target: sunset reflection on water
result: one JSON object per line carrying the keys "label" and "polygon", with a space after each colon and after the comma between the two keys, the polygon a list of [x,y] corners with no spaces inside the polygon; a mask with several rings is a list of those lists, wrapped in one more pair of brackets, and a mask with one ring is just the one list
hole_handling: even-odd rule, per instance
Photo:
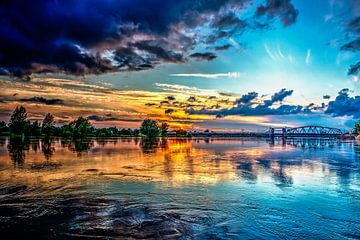
{"label": "sunset reflection on water", "polygon": [[[299,232],[306,234],[314,231],[312,224],[323,224],[324,229],[318,229],[320,235],[326,230],[341,235],[346,233],[340,228],[333,228],[334,224],[346,225],[353,232],[359,231],[360,209],[358,203],[360,203],[360,156],[358,143],[351,141],[305,140],[270,142],[263,139],[216,139],[208,138],[186,139],[159,139],[151,142],[135,138],[89,139],[85,141],[73,141],[62,139],[43,140],[35,139],[17,141],[1,138],[0,143],[0,196],[5,208],[3,212],[21,212],[8,218],[7,222],[16,217],[26,216],[32,220],[39,218],[21,210],[25,201],[47,209],[51,200],[51,208],[57,207],[59,199],[83,199],[76,212],[84,206],[97,206],[96,210],[101,216],[121,207],[136,207],[135,213],[129,214],[138,228],[135,235],[131,237],[141,238],[153,231],[163,236],[153,227],[145,231],[138,222],[146,221],[141,217],[137,216],[138,206],[149,207],[162,219],[164,213],[175,229],[171,234],[177,237],[187,235],[202,237],[214,230],[216,235],[227,237],[230,232],[236,236],[256,237],[260,235],[269,237],[277,234],[266,228],[279,224],[291,228],[293,224],[300,224]],[[322,222],[324,211],[337,205],[343,207],[330,214],[334,222]],[[78,223],[73,231],[78,232],[80,227],[91,231],[83,225],[95,220],[92,224],[98,226],[99,220],[90,218]],[[261,232],[245,227],[248,218],[263,227]],[[205,227],[211,222],[225,226],[227,230],[216,227],[210,231]],[[207,216],[213,220],[196,220],[198,214]],[[100,208],[97,201],[111,201]],[[141,214],[150,214],[150,220],[155,216],[143,209]],[[108,220],[114,221],[120,217],[111,215]],[[318,199],[323,202],[321,207],[316,207]],[[172,219],[175,212],[181,220]],[[120,232],[125,231],[122,225],[117,227]],[[14,201],[20,205],[5,205]],[[305,213],[301,212],[301,206],[306,206]],[[166,230],[169,222],[165,221],[163,226]],[[310,214],[313,219],[304,221]],[[61,222],[70,222],[62,218]],[[274,217],[279,220],[271,222]],[[86,234],[94,235],[94,231]],[[105,228],[110,231],[113,227]]]}

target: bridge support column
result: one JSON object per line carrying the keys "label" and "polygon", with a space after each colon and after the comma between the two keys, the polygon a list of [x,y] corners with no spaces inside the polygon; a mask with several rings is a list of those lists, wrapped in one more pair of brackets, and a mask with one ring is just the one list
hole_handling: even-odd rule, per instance
{"label": "bridge support column", "polygon": [[282,128],[282,138],[284,139],[286,136],[286,128]]}
{"label": "bridge support column", "polygon": [[269,137],[270,139],[274,139],[275,135],[274,133],[275,129],[271,127],[270,126],[269,133]]}

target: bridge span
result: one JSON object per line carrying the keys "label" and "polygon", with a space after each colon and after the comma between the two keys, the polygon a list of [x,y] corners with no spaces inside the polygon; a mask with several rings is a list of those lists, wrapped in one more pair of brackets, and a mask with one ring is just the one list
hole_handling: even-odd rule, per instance
{"label": "bridge span", "polygon": [[321,138],[322,137],[330,138],[338,137],[343,135],[342,131],[340,129],[327,127],[319,126],[301,126],[303,127],[287,128],[288,127],[280,128],[270,128],[269,131],[269,136],[270,138],[279,137],[284,137],[282,138],[289,137],[317,137]]}

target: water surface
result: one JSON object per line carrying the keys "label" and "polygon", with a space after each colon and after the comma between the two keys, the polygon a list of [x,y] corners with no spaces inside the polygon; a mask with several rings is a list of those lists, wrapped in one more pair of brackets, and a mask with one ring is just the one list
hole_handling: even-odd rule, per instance
{"label": "water surface", "polygon": [[211,239],[296,239],[306,238],[319,239],[360,239],[360,147],[356,141],[299,140],[272,143],[261,139],[165,139],[150,143],[135,139],[119,139],[76,141],[57,139],[43,141],[36,139],[17,141],[0,138],[0,231],[3,236],[17,238],[29,235],[44,238],[122,238]]}

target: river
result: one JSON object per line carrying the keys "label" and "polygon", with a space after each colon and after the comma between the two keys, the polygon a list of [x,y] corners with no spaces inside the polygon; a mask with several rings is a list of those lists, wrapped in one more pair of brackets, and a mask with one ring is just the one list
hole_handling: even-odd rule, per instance
{"label": "river", "polygon": [[23,141],[0,138],[0,232],[3,238],[24,238],[78,239],[92,237],[96,238],[137,239],[302,239],[360,239],[360,143],[353,141],[300,139],[286,142],[279,141],[271,142],[264,139],[216,139],[208,138],[186,139],[163,139],[153,142],[144,142],[140,139],[124,138],[72,141],[61,139],[44,140],[32,139]]}

